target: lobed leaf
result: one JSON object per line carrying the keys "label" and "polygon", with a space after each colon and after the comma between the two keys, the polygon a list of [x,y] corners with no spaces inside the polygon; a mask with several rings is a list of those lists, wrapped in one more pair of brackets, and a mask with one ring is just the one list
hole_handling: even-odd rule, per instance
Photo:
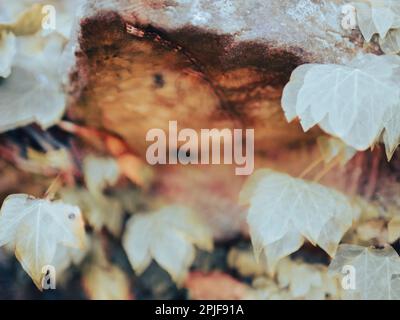
{"label": "lobed leaf", "polygon": [[[313,182],[309,182],[269,170],[263,170],[256,174],[256,181],[249,180],[244,187],[242,192],[250,196],[249,200],[248,223],[255,252],[258,257],[263,253],[269,268],[269,271],[273,273],[279,260],[298,250],[303,244],[305,238],[315,245],[318,245],[331,256],[335,254],[337,246],[343,235],[350,227],[354,217],[355,211],[347,198],[338,192]],[[248,192],[249,188],[252,192]]]}
{"label": "lobed leaf", "polygon": [[170,274],[173,280],[180,284],[186,277],[189,267],[193,263],[195,256],[195,252],[194,245],[204,250],[210,251],[213,247],[211,231],[201,223],[201,221],[189,210],[183,207],[177,206],[167,206],[156,212],[145,214],[136,214],[128,221],[126,230],[123,236],[123,246],[131,264],[136,273],[141,274],[149,265],[153,257],[156,262]]}
{"label": "lobed leaf", "polygon": [[338,137],[350,146],[358,150],[365,150],[381,139],[385,142],[387,152],[389,157],[400,142],[400,133],[396,115],[400,113],[400,90],[398,85],[400,65],[400,57],[394,56],[379,56],[369,54],[356,58],[347,65],[318,65],[314,64],[301,66],[295,70],[283,93],[282,104],[287,120],[291,121],[298,116],[305,132],[317,124],[328,133]]}
{"label": "lobed leaf", "polygon": [[354,268],[347,276],[354,277],[354,281],[355,287],[345,290],[349,299],[374,300],[396,300],[400,299],[400,258],[396,251],[390,245],[382,249],[367,248],[354,245],[349,245],[345,244],[340,246],[336,255],[329,268],[331,272],[339,273],[343,275],[343,267],[350,266]]}
{"label": "lobed leaf", "polygon": [[79,208],[59,201],[50,202],[44,199],[36,199],[25,194],[15,194],[6,198],[1,208],[0,215],[0,246],[9,245],[15,249],[15,254],[24,269],[30,276],[38,288],[41,290],[42,268],[47,265],[52,265],[58,245],[76,248],[84,248],[85,235],[83,223]]}

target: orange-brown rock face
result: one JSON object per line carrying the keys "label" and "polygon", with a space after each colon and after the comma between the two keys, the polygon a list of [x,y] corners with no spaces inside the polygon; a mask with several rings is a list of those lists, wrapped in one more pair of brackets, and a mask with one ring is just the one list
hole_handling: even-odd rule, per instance
{"label": "orange-brown rock face", "polygon": [[[314,135],[305,135],[297,124],[287,124],[279,105],[283,83],[289,75],[268,70],[261,65],[257,67],[250,64],[233,66],[228,70],[222,69],[217,65],[207,64],[207,57],[197,58],[195,54],[176,49],[174,43],[134,37],[124,33],[120,39],[111,45],[89,48],[87,53],[88,82],[77,105],[70,110],[76,119],[83,119],[89,125],[104,128],[121,136],[139,153],[144,155],[147,147],[146,134],[151,128],[160,128],[168,132],[169,121],[177,121],[179,128],[192,128],[198,131],[203,128],[254,128],[257,150],[272,148],[302,140],[312,139]],[[124,27],[121,22],[121,33]]]}
{"label": "orange-brown rock face", "polygon": [[[120,136],[143,158],[147,150],[146,134],[150,129],[159,128],[168,132],[169,120],[177,121],[178,127],[195,129],[250,128],[255,130],[256,167],[273,167],[297,175],[317,157],[315,148],[309,145],[305,150],[298,147],[312,144],[319,131],[315,130],[305,134],[297,123],[287,124],[280,105],[282,89],[294,68],[304,62],[331,62],[344,61],[363,51],[356,42],[349,41],[358,35],[348,34],[339,27],[340,1],[336,1],[331,13],[324,0],[318,4],[305,0],[316,10],[328,20],[316,22],[292,1],[267,1],[259,8],[254,0],[247,3],[233,1],[234,11],[222,14],[216,6],[224,6],[220,0],[212,4],[201,0],[200,13],[209,20],[209,25],[190,17],[191,7],[180,2],[155,1],[94,1],[81,24],[78,43],[77,63],[71,78],[71,87],[81,94],[71,99],[70,117],[89,126],[101,128]],[[193,207],[213,224],[216,238],[229,237],[243,229],[243,209],[237,203],[237,196],[244,178],[234,175],[234,169],[224,166],[200,166],[163,166],[159,168],[155,189],[171,201],[184,203]],[[348,181],[357,179],[336,170],[333,185],[346,186]],[[259,23],[264,19],[269,29]],[[250,19],[248,12],[253,12],[254,20]]]}

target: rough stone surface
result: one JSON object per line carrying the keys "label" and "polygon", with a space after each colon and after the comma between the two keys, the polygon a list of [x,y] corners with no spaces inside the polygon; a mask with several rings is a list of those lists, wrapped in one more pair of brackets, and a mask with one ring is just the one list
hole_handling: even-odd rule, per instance
{"label": "rough stone surface", "polygon": [[[188,29],[193,31],[192,37],[196,37],[196,29],[202,33],[209,33],[215,36],[226,36],[225,51],[217,59],[224,64],[241,53],[238,46],[242,43],[248,42],[268,45],[269,50],[287,51],[304,60],[322,62],[345,62],[359,52],[363,51],[359,42],[359,32],[345,31],[341,26],[341,8],[348,0],[251,0],[245,1],[235,0],[112,0],[92,0],[87,12],[88,16],[100,11],[107,10],[117,11],[127,21],[144,26],[150,25],[169,34],[175,34],[179,29],[183,32]],[[265,52],[266,58],[270,52]]]}

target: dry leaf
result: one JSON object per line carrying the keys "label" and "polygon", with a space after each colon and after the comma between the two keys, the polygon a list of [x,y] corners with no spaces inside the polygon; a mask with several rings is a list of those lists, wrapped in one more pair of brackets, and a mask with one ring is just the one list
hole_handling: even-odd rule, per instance
{"label": "dry leaf", "polygon": [[150,264],[152,258],[171,275],[172,279],[179,284],[185,279],[189,268],[195,257],[195,250],[194,245],[203,250],[211,251],[213,247],[211,231],[201,223],[201,222],[188,208],[177,206],[167,206],[155,212],[144,214],[135,214],[128,222],[123,238],[123,246],[133,268],[137,274],[141,274]]}
{"label": "dry leaf", "polygon": [[194,300],[240,300],[245,298],[249,292],[250,288],[245,284],[240,282],[229,275],[215,270],[214,272],[206,274],[199,272],[191,272],[185,282],[184,286],[189,290],[190,298]]}
{"label": "dry leaf", "polygon": [[89,155],[84,160],[83,165],[83,169],[86,185],[89,191],[96,197],[103,197],[103,191],[107,186],[111,186],[115,185],[118,180],[120,174],[118,164],[113,158],[106,158]]}
{"label": "dry leaf", "polygon": [[131,154],[123,154],[125,155],[118,156],[117,160],[119,168],[122,174],[123,174],[134,183],[142,188],[147,189],[152,182],[153,176],[154,178],[154,173],[151,167],[145,163],[138,157]]}
{"label": "dry leaf", "polygon": [[14,1],[20,3],[6,4],[5,6],[1,5],[0,10],[3,12],[0,15],[0,31],[4,30],[13,32],[16,36],[29,35],[33,35],[41,29],[43,16],[42,13],[42,5],[35,2],[38,1],[20,0],[21,1]]}
{"label": "dry leaf", "polygon": [[43,169],[49,168],[53,168],[62,171],[68,171],[72,170],[73,166],[73,161],[67,149],[63,148],[55,150],[50,150],[44,153],[35,150],[31,148],[28,148],[27,153],[27,157],[30,162]]}
{"label": "dry leaf", "polygon": [[273,279],[264,277],[259,277],[254,279],[252,285],[252,289],[248,291],[243,300],[291,300],[294,298],[290,294],[286,289],[279,288],[277,284]]}
{"label": "dry leaf", "polygon": [[382,244],[386,243],[387,239],[386,228],[386,223],[384,220],[380,219],[375,219],[362,223],[359,224],[356,229],[358,238],[362,241],[370,241],[374,239],[376,239]]}
{"label": "dry leaf", "polygon": [[245,277],[254,276],[260,276],[265,274],[265,269],[262,264],[256,261],[253,251],[247,250],[241,250],[236,248],[232,248],[228,254],[227,260],[229,267],[237,270],[241,275]]}
{"label": "dry leaf", "polygon": [[274,272],[277,261],[301,248],[305,237],[313,244],[319,246],[332,256],[334,255],[338,244],[344,234],[350,227],[355,214],[354,210],[348,199],[341,193],[313,182],[309,182],[269,170],[262,170],[255,174],[255,183],[250,177],[243,189],[243,194],[250,196],[247,201],[250,205],[248,215],[248,222],[255,252],[258,257],[263,251],[270,271]]}
{"label": "dry leaf", "polygon": [[47,265],[51,265],[55,256],[58,244],[75,248],[83,248],[84,244],[84,226],[79,208],[59,201],[50,202],[44,199],[36,199],[25,194],[18,194],[7,197],[1,208],[0,223],[0,246],[9,244],[15,248],[15,254],[24,269],[31,277],[39,289],[41,288],[42,268]]}
{"label": "dry leaf", "polygon": [[129,278],[127,276],[117,265],[111,264],[107,258],[106,248],[104,247],[105,243],[102,238],[97,236],[91,238],[91,251],[89,256],[90,264],[85,267],[82,278],[82,283],[87,296],[93,300],[126,300],[134,298],[132,297]]}
{"label": "dry leaf", "polygon": [[389,243],[392,243],[396,241],[400,238],[400,217],[398,216],[393,217],[388,224],[388,239]]}
{"label": "dry leaf", "polygon": [[[329,268],[333,272],[343,275],[344,267],[353,268],[354,272],[349,273],[345,276],[351,281],[350,277],[354,277],[354,287],[349,286],[348,290],[345,291],[346,296],[351,299],[374,300],[396,300],[400,299],[400,259],[393,247],[387,246],[383,249],[368,248],[352,245],[341,245],[336,255]],[[344,277],[341,282],[347,282]]]}
{"label": "dry leaf", "polygon": [[129,280],[125,273],[120,268],[115,265],[110,264],[106,265],[97,265],[93,264],[88,268],[87,268],[83,276],[83,286],[88,297],[93,300],[128,300],[133,298],[130,291]]}

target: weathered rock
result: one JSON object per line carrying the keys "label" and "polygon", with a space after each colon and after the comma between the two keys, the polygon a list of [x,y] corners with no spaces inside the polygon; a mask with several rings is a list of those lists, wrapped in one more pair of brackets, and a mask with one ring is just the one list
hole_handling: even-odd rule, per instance
{"label": "weathered rock", "polygon": [[[341,5],[344,1],[279,0],[259,1],[213,1],[199,0],[193,1],[104,0],[91,1],[81,25],[78,47],[80,54],[71,86],[83,90],[78,107],[72,110],[73,114],[91,124],[104,127],[121,135],[138,151],[142,153],[145,147],[145,132],[154,127],[166,129],[169,120],[177,120],[181,127],[201,128],[242,127],[252,127],[256,129],[256,142],[258,150],[293,142],[297,139],[306,139],[297,125],[287,125],[280,108],[281,87],[286,83],[292,70],[299,64],[307,62],[344,62],[364,51],[358,32],[349,33],[341,28]],[[126,22],[138,28],[136,37],[126,32]],[[92,108],[98,110],[91,116],[85,111]]]}
{"label": "weathered rock", "polygon": [[[279,149],[313,141],[319,130],[304,134],[297,123],[287,124],[280,106],[281,92],[296,65],[309,62],[344,63],[356,55],[379,50],[373,45],[365,46],[358,31],[346,31],[341,28],[341,10],[344,0],[230,0],[91,0],[78,29],[76,43],[76,62],[70,81],[71,96],[70,117],[87,125],[101,128],[119,135],[139,154],[143,156],[148,145],[145,138],[149,129],[160,128],[168,132],[168,120],[177,120],[179,128],[255,128],[256,168],[270,162],[269,155],[279,159]],[[231,236],[242,228],[243,209],[236,205],[238,191],[244,178],[234,176],[233,170],[217,174],[212,170],[199,166],[187,170],[165,167],[160,169],[160,192],[167,195],[172,201],[183,202],[193,206],[215,223],[216,237]]]}

